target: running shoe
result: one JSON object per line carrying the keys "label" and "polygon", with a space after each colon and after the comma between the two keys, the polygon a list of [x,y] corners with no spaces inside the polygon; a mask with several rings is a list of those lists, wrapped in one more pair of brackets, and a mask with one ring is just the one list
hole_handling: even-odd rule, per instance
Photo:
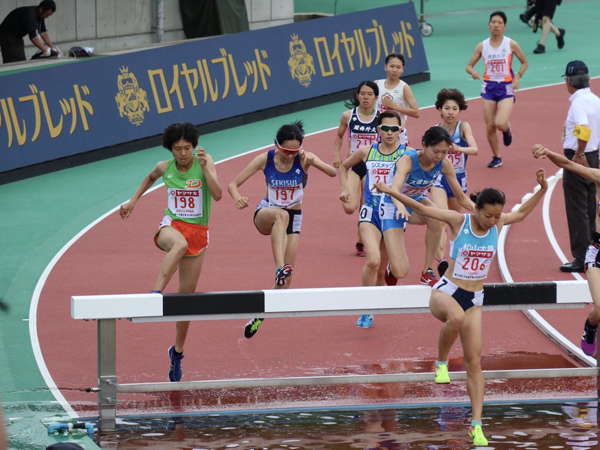
{"label": "running shoe", "polygon": [[287,278],[292,275],[293,269],[293,268],[290,264],[286,264],[276,269],[276,285],[281,286],[285,285],[286,283],[286,278]]}
{"label": "running shoe", "polygon": [[523,23],[528,24],[529,21],[528,17],[526,13],[521,13],[519,16],[520,19]]}
{"label": "running shoe", "polygon": [[372,327],[374,320],[373,315],[361,315],[358,320],[357,323],[357,327],[364,328],[368,328]]}
{"label": "running shoe", "polygon": [[356,256],[363,257],[367,256],[366,255],[366,251],[363,244],[358,242],[356,244]]}
{"label": "running shoe", "polygon": [[391,286],[395,286],[399,280],[392,274],[391,269],[391,262],[388,262],[384,276],[386,285]]}
{"label": "running shoe", "polygon": [[507,131],[506,132],[502,132],[503,136],[503,142],[506,147],[507,145],[507,147],[511,145],[513,138],[512,130],[511,129],[510,124],[509,122],[509,127]]}
{"label": "running shoe", "polygon": [[589,322],[589,320],[586,320],[582,337],[581,342],[581,347],[584,353],[589,356],[593,356],[596,352],[596,345],[597,326],[592,326]]}
{"label": "running shoe", "polygon": [[171,382],[176,382],[181,380],[182,374],[181,361],[184,357],[184,355],[179,356],[175,355],[175,346],[171,346],[168,350],[168,354],[170,358],[171,362],[169,373],[169,378]]}
{"label": "running shoe", "polygon": [[558,49],[562,49],[563,48],[565,44],[564,40],[564,36],[566,32],[566,30],[564,29],[558,29],[560,34],[561,35],[557,36],[557,41]]}
{"label": "running shoe", "polygon": [[545,53],[545,46],[541,44],[538,44],[536,48],[533,52],[535,54],[541,54]]}
{"label": "running shoe", "polygon": [[437,282],[438,281],[437,276],[436,278],[433,271],[430,267],[427,271],[428,272],[422,273],[422,274],[420,282],[425,285],[434,286]]}
{"label": "running shoe", "polygon": [[450,383],[450,379],[447,365],[445,364],[440,364],[435,373],[435,382],[439,384],[448,384]]}
{"label": "running shoe", "polygon": [[253,318],[245,325],[244,330],[244,336],[248,339],[252,338],[256,333],[257,332],[259,327],[264,320],[264,318]]}
{"label": "running shoe", "polygon": [[496,168],[502,165],[502,159],[499,157],[493,157],[492,161],[486,166],[489,168]]}
{"label": "running shoe", "polygon": [[443,277],[449,266],[449,264],[447,260],[445,259],[443,259],[439,261],[437,268],[438,273],[440,278]]}
{"label": "running shoe", "polygon": [[471,426],[469,430],[469,436],[473,438],[473,444],[476,446],[486,446],[488,445],[488,441],[483,434],[481,425],[476,425],[475,427]]}

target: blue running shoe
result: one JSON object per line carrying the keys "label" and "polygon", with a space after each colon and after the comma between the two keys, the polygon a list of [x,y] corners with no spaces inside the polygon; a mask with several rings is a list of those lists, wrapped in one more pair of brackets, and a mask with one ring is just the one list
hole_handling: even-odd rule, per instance
{"label": "blue running shoe", "polygon": [[182,374],[181,361],[184,357],[184,355],[179,356],[175,355],[175,346],[171,346],[168,350],[168,354],[170,358],[171,362],[169,373],[169,378],[171,382],[177,382],[181,380]]}
{"label": "blue running shoe", "polygon": [[502,159],[498,157],[493,157],[492,161],[486,166],[489,168],[496,168],[502,165]]}
{"label": "blue running shoe", "polygon": [[368,328],[372,327],[374,320],[373,315],[361,315],[358,320],[357,323],[357,327],[364,328]]}
{"label": "blue running shoe", "polygon": [[[512,129],[511,131],[510,124],[509,123],[509,128],[506,132],[502,132],[503,134],[503,142],[505,146],[510,146],[512,142],[513,138]],[[543,53],[541,52],[536,52],[539,53]]]}

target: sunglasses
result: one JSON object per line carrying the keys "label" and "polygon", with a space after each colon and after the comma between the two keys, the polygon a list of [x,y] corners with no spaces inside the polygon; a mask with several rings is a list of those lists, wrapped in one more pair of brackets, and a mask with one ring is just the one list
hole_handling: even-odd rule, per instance
{"label": "sunglasses", "polygon": [[400,126],[396,125],[390,126],[392,125],[379,125],[378,127],[381,131],[386,132],[397,132],[401,131],[402,128]]}
{"label": "sunglasses", "polygon": [[295,149],[289,149],[281,146],[277,139],[275,141],[280,151],[285,155],[289,155],[297,152],[303,148],[302,143],[299,148]]}

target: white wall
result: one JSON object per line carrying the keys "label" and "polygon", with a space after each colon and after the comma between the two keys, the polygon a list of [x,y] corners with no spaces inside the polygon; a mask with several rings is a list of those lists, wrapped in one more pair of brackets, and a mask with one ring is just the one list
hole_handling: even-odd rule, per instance
{"label": "white wall", "polygon": [[273,26],[294,23],[294,0],[245,0],[249,23],[250,30],[254,30]]}

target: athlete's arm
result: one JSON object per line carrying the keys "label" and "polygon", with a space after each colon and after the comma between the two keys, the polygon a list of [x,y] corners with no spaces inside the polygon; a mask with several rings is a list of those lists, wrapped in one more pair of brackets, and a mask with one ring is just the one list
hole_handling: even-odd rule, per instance
{"label": "athlete's arm", "polygon": [[366,160],[370,146],[363,146],[358,149],[344,161],[341,165],[339,169],[339,175],[342,191],[339,198],[343,203],[350,203],[350,193],[347,186],[348,170],[355,165],[362,161],[364,162]]}
{"label": "athlete's arm", "polygon": [[309,167],[313,166],[317,169],[330,176],[331,177],[336,177],[337,175],[335,168],[325,163],[318,158],[314,153],[301,150],[300,153],[300,158],[303,169],[307,172]]}
{"label": "athlete's arm", "polygon": [[168,161],[160,161],[155,167],[143,180],[133,196],[130,200],[120,206],[119,214],[123,220],[129,217],[140,197],[154,184],[156,180],[163,176],[167,167]]}
{"label": "athlete's arm", "polygon": [[333,165],[335,168],[339,168],[342,162],[340,151],[345,137],[348,126],[348,123],[351,116],[352,111],[347,111],[342,114],[336,137],[334,143],[334,154]]}
{"label": "athlete's arm", "polygon": [[454,144],[453,145],[455,150],[468,155],[474,155],[474,156],[478,154],[478,149],[469,123],[465,122],[461,122],[461,130],[460,130],[462,138],[468,143],[468,147],[460,147]]}
{"label": "athlete's arm", "polygon": [[423,216],[442,221],[449,224],[453,228],[462,225],[463,215],[453,210],[449,210],[426,206],[418,202],[411,198],[399,193],[397,190],[391,189],[383,182],[375,183],[375,188],[380,192],[390,195],[393,199],[417,213]]}
{"label": "athlete's arm", "polygon": [[[412,161],[410,157],[405,157],[401,156],[395,163],[396,168],[396,172],[392,181],[391,189],[395,192],[399,192],[407,176],[412,170]],[[404,204],[396,198],[392,197],[392,201],[397,210],[397,218],[402,217],[407,220],[409,216]]]}
{"label": "athlete's arm", "polygon": [[237,189],[246,181],[257,172],[265,169],[268,155],[267,152],[256,157],[228,186],[228,191],[230,195],[234,200],[235,204],[238,209],[243,209],[248,206],[248,198],[242,196]]}
{"label": "athlete's arm", "polygon": [[511,40],[510,45],[510,50],[517,58],[521,62],[521,66],[518,72],[515,76],[512,82],[512,86],[514,90],[519,89],[520,85],[520,80],[528,67],[528,61],[519,45],[515,40]]}
{"label": "athlete's arm", "polygon": [[548,158],[552,163],[561,168],[566,169],[583,177],[597,184],[600,184],[600,170],[587,167],[569,160],[569,159],[564,156],[551,151],[540,144],[535,144],[532,149],[535,159],[541,159]]}
{"label": "athlete's arm", "polygon": [[219,201],[222,197],[222,190],[218,182],[217,174],[215,165],[213,160],[211,156],[205,152],[201,146],[198,146],[196,150],[196,156],[200,165],[202,168],[208,187],[210,194],[215,201]]}
{"label": "athlete's arm", "polygon": [[481,57],[483,49],[483,43],[481,42],[476,46],[473,54],[466,68],[466,72],[471,75],[472,78],[476,80],[480,79],[480,75],[474,67]]}
{"label": "athlete's arm", "polygon": [[475,206],[473,202],[466,196],[457,180],[456,174],[452,165],[449,159],[445,158],[443,161],[442,172],[445,176],[446,180],[459,204],[466,209],[472,212],[475,212]]}
{"label": "athlete's arm", "polygon": [[410,117],[419,118],[420,112],[418,104],[414,96],[413,92],[411,88],[408,84],[405,84],[403,88],[403,94],[405,99],[409,106],[409,108],[399,107],[398,111],[405,114]]}
{"label": "athlete's arm", "polygon": [[418,118],[420,114],[418,104],[415,98],[411,88],[406,83],[403,89],[403,95],[409,106],[408,108],[396,103],[391,100],[387,98],[383,98],[381,103],[387,107],[395,110],[401,113],[411,117]]}
{"label": "athlete's arm", "polygon": [[536,172],[536,177],[540,187],[538,191],[519,207],[519,209],[506,214],[503,213],[499,225],[499,229],[501,229],[502,225],[508,225],[514,223],[523,221],[531,212],[539,202],[547,190],[548,186],[544,169],[538,169]]}

